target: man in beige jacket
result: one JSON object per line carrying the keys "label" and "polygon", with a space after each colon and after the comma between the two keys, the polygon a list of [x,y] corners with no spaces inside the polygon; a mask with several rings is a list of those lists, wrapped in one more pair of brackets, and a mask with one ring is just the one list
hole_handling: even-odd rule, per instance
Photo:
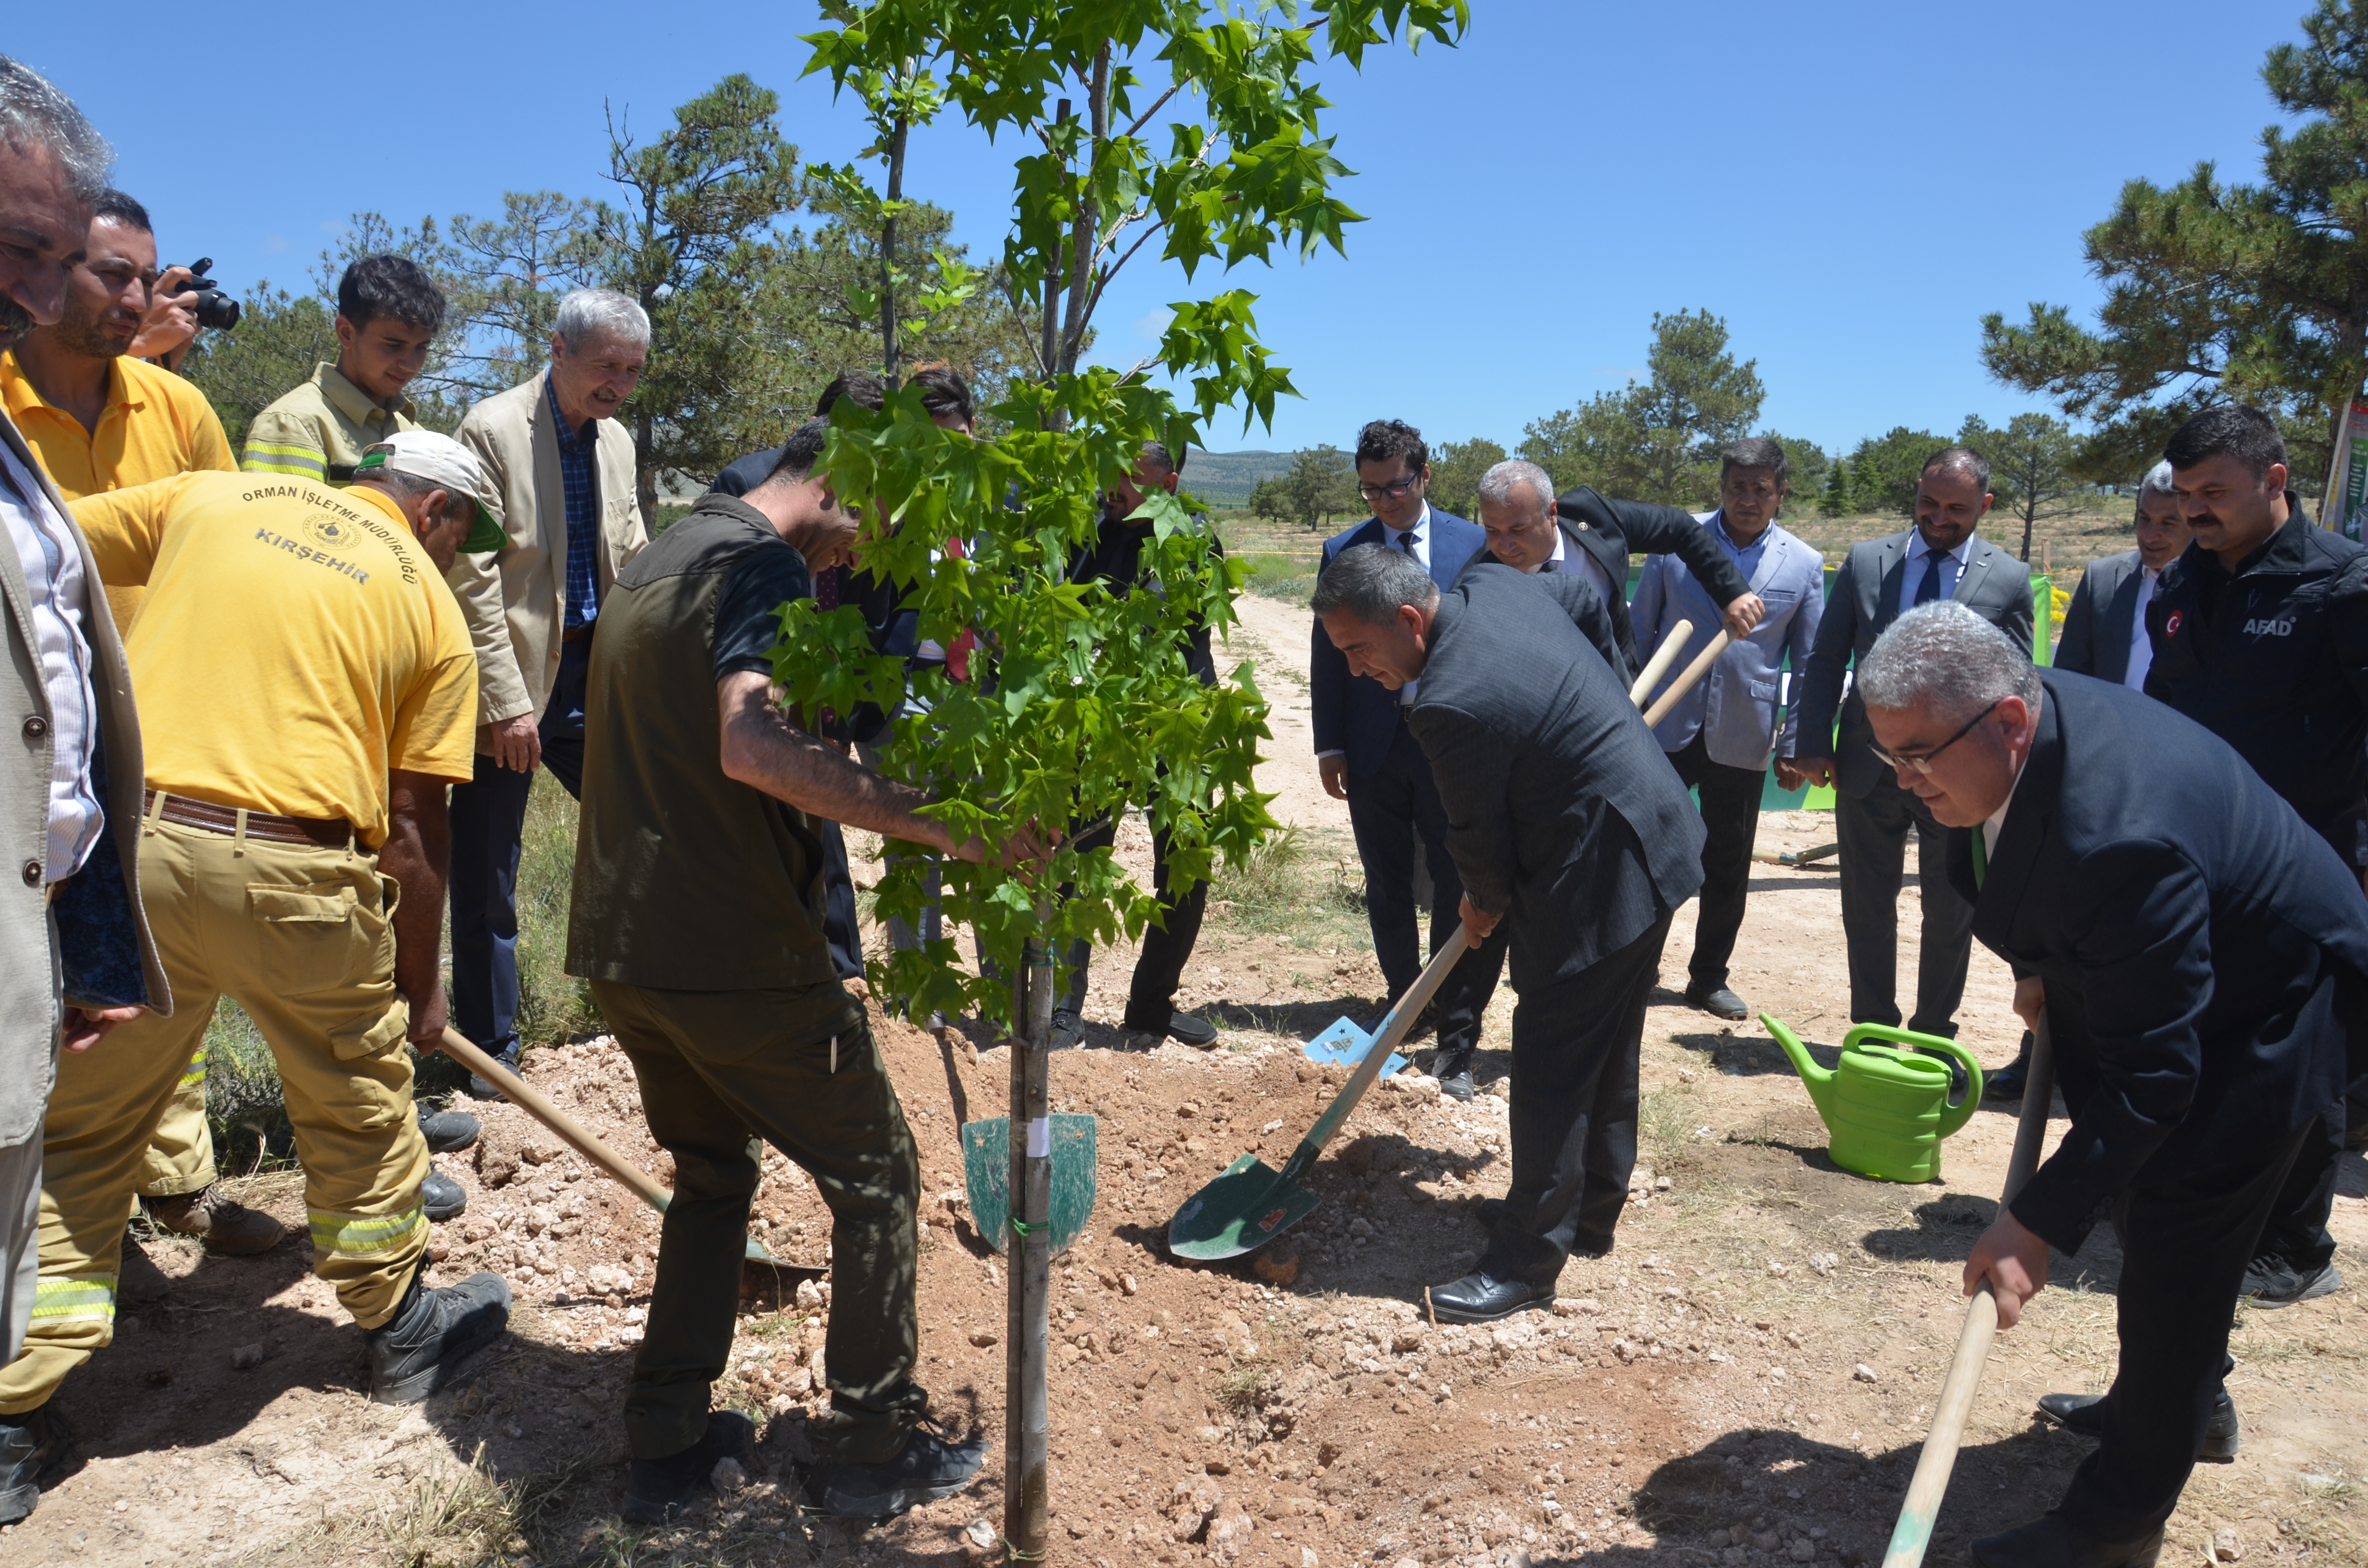
{"label": "man in beige jacket", "polygon": [[[619,572],[649,540],[635,498],[635,452],[631,434],[614,416],[634,390],[650,345],[649,318],[632,299],[609,290],[580,290],[568,295],[557,312],[548,371],[472,407],[458,433],[502,486],[510,543],[495,554],[461,557],[450,579],[477,637],[481,682],[475,778],[452,791],[450,885],[453,1023],[462,1035],[513,1066],[518,1053],[516,888],[532,770],[543,765],[572,796],[580,790],[586,679],[599,607]],[[472,1076],[471,1093],[490,1098],[493,1085]]]}
{"label": "man in beige jacket", "polygon": [[[0,615],[7,641],[6,676],[0,678],[0,725],[18,743],[0,749],[0,825],[8,872],[0,902],[0,1351],[13,1358],[39,1299],[37,1239],[44,1119],[61,1045],[80,1051],[145,1007],[169,1012],[169,992],[140,908],[137,848],[144,767],[125,659],[90,553],[63,500],[13,422],[0,415]],[[0,54],[0,345],[63,315],[67,268],[79,257],[111,157],[106,143],[63,93],[17,62]],[[62,1433],[40,1416],[0,1418],[0,1525],[30,1513],[44,1469],[63,1456]],[[112,1300],[112,1279],[65,1284]]]}

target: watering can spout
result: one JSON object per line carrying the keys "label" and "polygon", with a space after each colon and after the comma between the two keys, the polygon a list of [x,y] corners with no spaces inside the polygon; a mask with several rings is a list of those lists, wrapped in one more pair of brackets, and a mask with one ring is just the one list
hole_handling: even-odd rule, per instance
{"label": "watering can spout", "polygon": [[1779,1019],[1763,1012],[1759,1018],[1793,1066],[1823,1117],[1830,1111],[1828,1097],[1832,1093],[1837,1074],[1817,1065],[1799,1038]]}

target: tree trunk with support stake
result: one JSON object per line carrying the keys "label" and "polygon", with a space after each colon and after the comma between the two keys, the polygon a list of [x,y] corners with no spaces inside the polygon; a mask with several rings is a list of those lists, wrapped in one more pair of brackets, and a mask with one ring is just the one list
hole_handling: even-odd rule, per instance
{"label": "tree trunk with support stake", "polygon": [[[1004,1538],[1014,1561],[1042,1561],[1049,1539],[1048,1407],[1050,1217],[1051,1186],[1049,1086],[1049,1047],[1054,974],[1051,944],[1040,934],[1027,943],[1021,1006],[1023,1035],[1012,1047],[1009,1120],[1012,1224],[1007,1330],[1006,1459]],[[1040,926],[1049,920],[1050,910],[1040,911]]]}

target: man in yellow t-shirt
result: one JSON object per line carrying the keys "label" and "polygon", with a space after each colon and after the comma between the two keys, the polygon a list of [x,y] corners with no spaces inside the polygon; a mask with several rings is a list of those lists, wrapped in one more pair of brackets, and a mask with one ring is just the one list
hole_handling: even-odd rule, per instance
{"label": "man in yellow t-shirt", "polygon": [[[233,471],[237,466],[220,422],[203,393],[171,371],[144,362],[128,352],[146,320],[159,310],[156,244],[147,210],[124,192],[109,189],[95,201],[83,259],[67,272],[64,315],[57,324],[24,334],[0,360],[0,399],[57,488],[70,501],[197,471]],[[202,1239],[216,1252],[258,1255],[276,1245],[284,1232],[271,1216],[218,1198],[211,1191],[217,1173],[206,1109],[206,1051],[200,1040],[149,1149],[138,1191],[156,1224]],[[163,1294],[165,1278],[132,1244],[127,1245],[123,1288],[127,1301]],[[129,632],[142,589],[121,586],[104,590],[119,631]]]}
{"label": "man in yellow t-shirt", "polygon": [[148,587],[127,649],[148,744],[140,865],[147,914],[178,1006],[170,1018],[147,1018],[60,1068],[45,1130],[40,1270],[32,1327],[17,1358],[0,1371],[0,1415],[40,1408],[70,1370],[110,1340],[119,1255],[143,1151],[220,994],[233,995],[255,1019],[278,1062],[302,1166],[316,1268],[366,1332],[372,1399],[388,1403],[422,1400],[507,1322],[507,1285],[491,1273],[429,1290],[421,1187],[429,1161],[414,1113],[409,1040],[433,1048],[446,1022],[438,954],[447,863],[446,788],[472,775],[476,674],[472,644],[442,574],[460,548],[499,548],[498,494],[473,456],[447,437],[416,430],[369,449],[351,489],[275,476],[195,473],[73,504],[103,581]]}

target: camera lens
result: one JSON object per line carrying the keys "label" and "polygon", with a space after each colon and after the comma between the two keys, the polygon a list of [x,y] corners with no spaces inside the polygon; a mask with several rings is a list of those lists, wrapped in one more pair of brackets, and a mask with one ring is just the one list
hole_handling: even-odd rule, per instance
{"label": "camera lens", "polygon": [[219,290],[208,289],[199,291],[194,308],[195,318],[200,327],[215,330],[226,330],[235,327],[241,319],[241,306],[237,301]]}

